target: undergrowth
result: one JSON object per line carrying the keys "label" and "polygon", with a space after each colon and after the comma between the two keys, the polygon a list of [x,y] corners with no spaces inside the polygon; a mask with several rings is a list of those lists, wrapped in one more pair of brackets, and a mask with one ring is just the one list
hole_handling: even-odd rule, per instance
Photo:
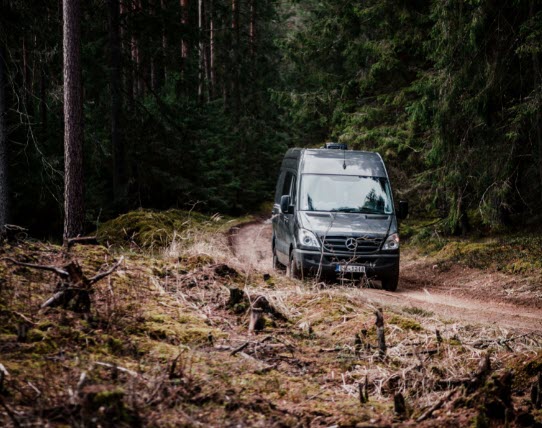
{"label": "undergrowth", "polygon": [[[460,379],[471,379],[484,355],[489,352],[493,371],[486,381],[492,385],[509,369],[514,369],[513,418],[542,423],[542,417],[528,406],[528,390],[541,369],[540,335],[443,321],[424,308],[384,307],[387,356],[379,358],[374,312],[360,288],[295,281],[275,273],[268,278],[237,263],[227,244],[228,222],[191,214],[191,224],[181,214],[169,212],[170,220],[158,213],[138,212],[101,228],[102,242],[119,243],[110,249],[102,246],[75,246],[67,256],[61,247],[42,243],[18,242],[0,246],[0,257],[14,257],[22,261],[59,266],[68,258],[76,258],[89,275],[112,264],[123,253],[126,262],[113,274],[95,286],[90,314],[78,314],[59,308],[40,311],[39,305],[56,290],[53,274],[0,262],[0,369],[8,373],[0,387],[0,425],[99,426],[338,426],[410,424],[457,386],[457,392],[419,426],[452,426],[484,419],[494,423],[505,423],[476,402],[490,403],[484,388],[471,393]],[[276,312],[265,312],[263,330],[249,335],[249,308],[262,295]],[[406,399],[408,411],[400,416],[394,412],[394,397],[400,393]],[[241,290],[247,301],[230,306],[231,290]],[[368,402],[360,402],[360,384],[367,390]],[[136,236],[141,239],[135,248],[129,246]]]}

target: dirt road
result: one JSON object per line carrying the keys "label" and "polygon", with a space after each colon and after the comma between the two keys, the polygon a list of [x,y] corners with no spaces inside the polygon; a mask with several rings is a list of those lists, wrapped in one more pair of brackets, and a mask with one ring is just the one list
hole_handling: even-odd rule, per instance
{"label": "dirt road", "polygon": [[[401,263],[401,278],[397,292],[389,292],[379,289],[378,283],[374,284],[374,288],[363,288],[363,295],[369,303],[401,307],[413,307],[432,312],[441,318],[508,329],[514,329],[526,331],[542,331],[542,292],[527,279],[499,273],[466,268],[455,265],[437,265],[431,259],[418,256],[412,251],[403,251]],[[231,241],[234,252],[240,262],[263,273],[272,273],[272,258],[270,242],[272,234],[270,221],[245,224],[235,231]]]}

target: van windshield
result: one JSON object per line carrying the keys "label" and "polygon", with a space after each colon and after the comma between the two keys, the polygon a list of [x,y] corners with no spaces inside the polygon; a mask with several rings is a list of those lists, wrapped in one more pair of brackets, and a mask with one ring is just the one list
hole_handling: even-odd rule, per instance
{"label": "van windshield", "polygon": [[308,174],[302,176],[300,195],[300,210],[307,211],[344,212],[376,214],[393,214],[392,201],[389,184],[387,178],[376,177]]}

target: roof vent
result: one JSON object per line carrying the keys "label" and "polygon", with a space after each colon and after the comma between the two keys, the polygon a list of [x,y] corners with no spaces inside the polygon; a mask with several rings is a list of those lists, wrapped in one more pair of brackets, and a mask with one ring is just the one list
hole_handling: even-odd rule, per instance
{"label": "roof vent", "polygon": [[325,144],[323,148],[328,149],[348,150],[347,144],[343,143],[329,142],[325,143]]}

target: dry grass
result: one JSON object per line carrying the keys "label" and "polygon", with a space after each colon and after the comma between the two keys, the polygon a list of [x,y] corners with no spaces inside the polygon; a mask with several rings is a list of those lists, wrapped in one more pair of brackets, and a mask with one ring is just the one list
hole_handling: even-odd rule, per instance
{"label": "dry grass", "polygon": [[[147,252],[129,252],[121,269],[96,287],[91,316],[83,316],[59,309],[40,312],[37,305],[54,290],[51,275],[0,263],[0,362],[9,374],[0,391],[0,424],[138,426],[276,426],[387,425],[399,421],[393,410],[393,396],[400,392],[405,396],[410,414],[405,423],[413,424],[415,419],[456,386],[451,382],[472,377],[482,356],[490,352],[493,373],[499,375],[509,368],[516,369],[513,401],[516,415],[527,412],[540,419],[540,414],[524,409],[528,390],[542,364],[541,336],[482,326],[446,322],[421,308],[384,307],[388,352],[384,360],[377,354],[374,309],[362,287],[290,280],[278,274],[265,281],[261,273],[233,259],[222,222],[211,219],[205,228],[190,228],[175,232],[167,246],[152,256]],[[480,395],[462,390],[424,421],[426,426],[463,425],[487,416],[487,408],[480,407]],[[61,249],[52,245],[21,243],[2,247],[1,254],[51,264],[64,258]],[[267,314],[263,332],[248,335],[249,308],[262,295],[286,320]],[[84,270],[92,272],[103,263],[117,257],[102,247],[76,247],[73,254],[83,262]],[[248,306],[228,307],[229,288],[242,288],[248,298]],[[25,342],[17,342],[17,327],[29,319],[31,329]],[[369,401],[366,405],[359,402],[359,385],[367,380]]]}

